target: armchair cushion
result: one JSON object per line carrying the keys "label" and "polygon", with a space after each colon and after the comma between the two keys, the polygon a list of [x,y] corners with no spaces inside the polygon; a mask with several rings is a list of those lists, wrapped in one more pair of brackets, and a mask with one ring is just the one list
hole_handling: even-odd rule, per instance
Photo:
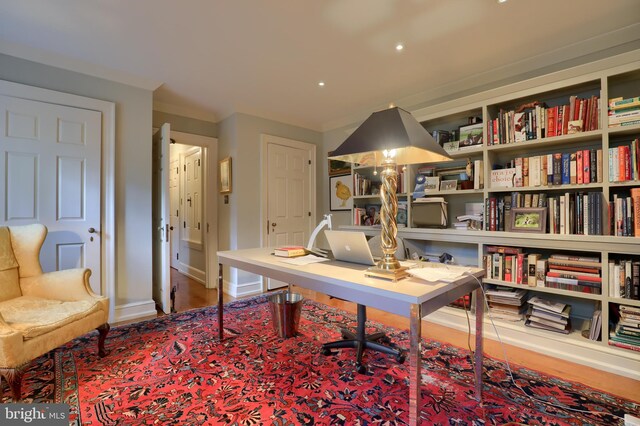
{"label": "armchair cushion", "polygon": [[0,311],[6,324],[17,331],[21,332],[24,340],[30,339],[53,331],[65,325],[79,320],[101,309],[99,302],[95,300],[63,301],[27,296],[23,296],[6,301],[0,302]]}

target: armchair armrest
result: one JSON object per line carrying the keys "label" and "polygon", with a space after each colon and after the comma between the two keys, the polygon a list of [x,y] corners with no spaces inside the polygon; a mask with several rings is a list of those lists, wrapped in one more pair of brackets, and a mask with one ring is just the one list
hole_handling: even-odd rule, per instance
{"label": "armchair armrest", "polygon": [[0,367],[15,367],[16,361],[14,357],[11,354],[22,352],[23,338],[22,333],[8,326],[0,314]]}
{"label": "armchair armrest", "polygon": [[89,279],[92,270],[88,269],[77,268],[51,272],[32,277],[21,279],[20,284],[24,296],[31,296],[57,300],[72,301],[101,298],[91,290]]}

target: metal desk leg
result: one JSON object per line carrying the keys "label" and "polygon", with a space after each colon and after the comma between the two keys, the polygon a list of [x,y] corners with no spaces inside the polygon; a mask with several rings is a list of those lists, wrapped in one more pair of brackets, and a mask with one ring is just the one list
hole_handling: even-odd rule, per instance
{"label": "metal desk leg", "polygon": [[418,425],[420,421],[421,393],[420,395],[421,381],[421,305],[417,304],[412,304],[410,310],[410,333],[409,376],[410,382],[409,387],[409,415],[410,425]]}
{"label": "metal desk leg", "polygon": [[476,340],[475,363],[475,373],[476,397],[479,402],[482,402],[482,394],[483,354],[483,327],[484,305],[483,294],[481,289],[477,289],[475,292],[476,324]]}
{"label": "metal desk leg", "polygon": [[218,312],[219,334],[219,340],[222,341],[224,332],[223,331],[223,265],[219,264],[218,288]]}

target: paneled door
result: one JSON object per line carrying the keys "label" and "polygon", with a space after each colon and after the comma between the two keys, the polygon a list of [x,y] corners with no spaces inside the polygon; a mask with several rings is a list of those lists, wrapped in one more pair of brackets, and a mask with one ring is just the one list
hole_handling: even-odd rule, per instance
{"label": "paneled door", "polygon": [[[297,245],[306,246],[310,234],[311,224],[311,215],[309,181],[310,177],[309,150],[269,142],[267,146],[268,167],[268,245],[273,247],[291,245]],[[268,278],[267,289],[283,287],[286,283]]]}
{"label": "paneled door", "polygon": [[3,225],[19,225],[39,222],[47,226],[49,232],[40,255],[43,270],[50,271],[80,267],[92,269],[91,286],[96,293],[101,294],[101,276],[100,229],[102,114],[97,111],[54,104],[8,96],[0,96],[0,159],[3,171],[0,175],[0,213]]}
{"label": "paneled door", "polygon": [[169,199],[170,189],[170,123],[165,123],[153,136],[153,179],[152,202],[152,251],[153,259],[152,288],[153,298],[157,305],[167,314],[172,312],[170,280],[170,258],[171,254],[170,237],[170,203]]}

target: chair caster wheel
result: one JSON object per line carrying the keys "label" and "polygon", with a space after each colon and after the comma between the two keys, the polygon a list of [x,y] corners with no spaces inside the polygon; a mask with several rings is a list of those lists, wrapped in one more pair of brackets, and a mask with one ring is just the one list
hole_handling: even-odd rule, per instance
{"label": "chair caster wheel", "polygon": [[357,372],[361,374],[365,374],[367,371],[367,367],[365,365],[361,364],[356,364],[356,368]]}
{"label": "chair caster wheel", "polygon": [[400,364],[403,364],[405,362],[406,358],[404,354],[402,352],[395,357],[397,362]]}
{"label": "chair caster wheel", "polygon": [[321,347],[321,353],[326,356],[328,356],[332,354],[332,351],[328,348]]}

